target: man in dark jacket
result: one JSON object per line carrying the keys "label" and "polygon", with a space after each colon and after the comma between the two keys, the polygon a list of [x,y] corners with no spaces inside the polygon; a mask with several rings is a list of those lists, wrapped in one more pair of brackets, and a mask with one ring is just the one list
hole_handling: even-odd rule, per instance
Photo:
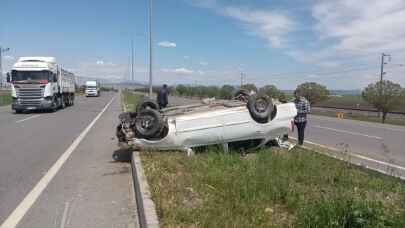
{"label": "man in dark jacket", "polygon": [[162,88],[159,91],[157,95],[157,102],[159,105],[160,109],[165,108],[168,104],[168,96],[169,92],[166,84],[164,84]]}
{"label": "man in dark jacket", "polygon": [[297,109],[297,116],[294,118],[294,122],[297,128],[298,132],[298,144],[303,146],[305,129],[307,122],[307,115],[310,111],[310,105],[307,99],[302,96],[299,92],[300,91],[295,91],[294,96],[295,94],[295,100],[294,102]]}

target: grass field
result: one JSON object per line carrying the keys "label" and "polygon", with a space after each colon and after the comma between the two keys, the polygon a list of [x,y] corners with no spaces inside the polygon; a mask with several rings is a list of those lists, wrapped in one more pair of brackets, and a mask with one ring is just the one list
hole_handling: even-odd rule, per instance
{"label": "grass field", "polygon": [[[335,97],[331,97],[328,99],[322,102],[315,104],[315,106],[325,106],[341,108],[357,108],[362,109],[375,110],[375,108],[371,105],[366,102],[360,95],[343,95],[345,96]],[[405,100],[393,111],[401,112],[405,112]]]}
{"label": "grass field", "polygon": [[[405,185],[403,181],[352,165],[309,150],[297,148],[289,152],[279,149],[267,149],[242,157],[237,153],[226,154],[218,149],[212,149],[188,158],[185,153],[173,152],[145,152],[140,155],[150,187],[153,199],[156,205],[160,223],[164,227],[405,227]],[[141,97],[130,92],[123,92],[123,100],[131,110]]]}
{"label": "grass field", "polygon": [[227,155],[221,152],[210,152],[188,157],[183,153],[144,153],[141,157],[161,223],[165,227],[405,227],[405,184],[397,179],[382,175],[303,149],[296,149],[291,152],[276,150],[264,150],[242,159],[238,154]]}
{"label": "grass field", "polygon": [[1,93],[0,91],[0,106],[8,105],[12,103],[12,99],[10,94],[8,93]]}
{"label": "grass field", "polygon": [[[333,107],[345,109],[346,108],[353,108],[369,110],[375,110],[375,108],[363,100],[362,96],[350,95],[346,95],[339,97],[330,97],[328,100],[315,104],[315,106],[322,107],[322,106],[327,107]],[[374,116],[370,116],[364,115],[360,113],[346,113],[344,117],[346,119],[350,119],[362,121],[372,122],[376,122],[381,123],[381,118]],[[388,115],[386,120],[386,124],[401,125],[405,126],[405,118],[403,119],[396,118],[392,118]],[[315,115],[321,115],[325,116],[336,117],[336,111],[331,111],[323,112],[312,111],[311,113]],[[398,106],[399,107],[392,111],[405,112],[405,99],[402,104]]]}
{"label": "grass field", "polygon": [[[122,93],[122,104],[124,105],[123,109],[128,111],[134,111],[137,103],[141,98],[142,100],[142,96],[138,94],[136,94],[131,91],[127,90],[123,90]],[[125,106],[125,109],[124,108]]]}

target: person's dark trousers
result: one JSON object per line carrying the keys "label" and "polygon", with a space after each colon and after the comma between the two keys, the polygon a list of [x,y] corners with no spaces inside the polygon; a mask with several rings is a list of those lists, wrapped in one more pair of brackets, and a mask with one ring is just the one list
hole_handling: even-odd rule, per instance
{"label": "person's dark trousers", "polygon": [[162,109],[167,107],[167,104],[159,104],[159,108]]}
{"label": "person's dark trousers", "polygon": [[298,136],[298,143],[299,145],[303,145],[304,139],[306,123],[308,122],[304,121],[306,122],[301,122],[297,123],[297,121],[295,124],[297,128]]}

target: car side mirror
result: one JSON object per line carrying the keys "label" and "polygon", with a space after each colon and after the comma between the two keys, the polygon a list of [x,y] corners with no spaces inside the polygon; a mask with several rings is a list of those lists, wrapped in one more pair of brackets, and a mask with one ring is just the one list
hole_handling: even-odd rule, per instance
{"label": "car side mirror", "polygon": [[11,76],[9,72],[7,72],[6,76],[7,74],[7,78],[6,80],[9,84],[11,81]]}

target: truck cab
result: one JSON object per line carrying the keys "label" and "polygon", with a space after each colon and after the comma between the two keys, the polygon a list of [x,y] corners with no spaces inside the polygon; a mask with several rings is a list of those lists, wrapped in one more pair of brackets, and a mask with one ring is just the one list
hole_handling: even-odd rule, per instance
{"label": "truck cab", "polygon": [[100,96],[100,90],[99,83],[96,81],[86,81],[86,86],[85,93],[86,97],[92,96],[96,96],[96,97]]}
{"label": "truck cab", "polygon": [[51,57],[21,57],[14,65],[7,79],[11,85],[12,105],[12,109],[17,113],[18,113],[28,110],[54,110],[69,105],[73,105],[75,86],[74,87],[75,80],[74,75],[64,70],[56,64],[55,58]]}

